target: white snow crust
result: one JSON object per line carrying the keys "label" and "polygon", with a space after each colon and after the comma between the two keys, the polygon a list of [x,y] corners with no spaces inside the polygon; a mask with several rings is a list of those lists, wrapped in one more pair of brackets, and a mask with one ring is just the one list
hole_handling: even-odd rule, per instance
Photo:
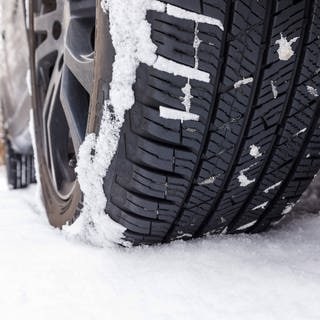
{"label": "white snow crust", "polygon": [[251,209],[254,211],[260,209],[265,209],[269,202],[267,201],[265,202],[264,202],[260,204],[253,208]]}
{"label": "white snow crust", "polygon": [[253,145],[250,146],[250,155],[256,159],[262,156],[262,153],[260,151],[260,147],[257,146],[253,144]]}
{"label": "white snow crust", "polygon": [[295,204],[294,203],[291,203],[287,204],[287,205],[283,211],[282,214],[285,215],[291,212]]}
{"label": "white snow crust", "polygon": [[182,92],[184,93],[184,97],[182,97],[182,104],[185,106],[186,112],[190,112],[191,106],[191,100],[193,97],[191,93],[191,89],[190,80],[189,78],[185,86],[185,87],[182,88]]}
{"label": "white snow crust", "polygon": [[319,94],[317,89],[313,87],[308,85],[307,87],[306,85],[307,90],[309,94],[315,97],[319,97]]}
{"label": "white snow crust", "polygon": [[274,99],[276,99],[278,96],[278,91],[274,81],[271,81],[271,86]]}
{"label": "white snow crust", "polygon": [[286,37],[285,38],[281,32],[280,37],[280,39],[279,39],[275,42],[279,47],[277,51],[279,58],[279,60],[286,61],[290,59],[294,54],[294,52],[292,48],[292,44],[296,42],[299,38],[300,37],[296,37],[288,41]]}
{"label": "white snow crust", "polygon": [[210,74],[201,70],[184,65],[181,64],[161,56],[158,56],[157,60],[155,62],[152,66],[156,69],[178,76],[180,76],[208,83],[210,82]]}
{"label": "white snow crust", "polygon": [[248,171],[254,166],[257,164],[255,162],[254,164],[240,171],[239,176],[237,177],[241,187],[245,187],[251,184],[252,183],[254,183],[256,179],[249,179],[244,173]]}
{"label": "white snow crust", "polygon": [[302,129],[295,133],[294,136],[297,136],[307,131],[307,128],[306,127]]}
{"label": "white snow crust", "polygon": [[200,182],[199,185],[208,185],[214,183],[217,177],[216,176],[212,176]]}
{"label": "white snow crust", "polygon": [[199,121],[199,115],[193,113],[177,110],[174,109],[161,106],[160,107],[160,115],[162,118],[174,120],[180,120],[181,122],[185,121],[189,121],[191,120],[195,121]]}
{"label": "white snow crust", "polygon": [[248,77],[250,78],[243,78],[243,79],[238,81],[234,83],[234,88],[236,89],[242,86],[243,85],[245,85],[253,82],[254,78],[253,80],[253,77]]}
{"label": "white snow crust", "polygon": [[193,45],[195,52],[195,68],[198,69],[199,65],[199,59],[198,55],[200,44],[201,46],[202,41],[199,37],[198,35],[199,31],[199,24],[197,21],[195,24],[194,40]]}
{"label": "white snow crust", "polygon": [[255,221],[252,221],[236,229],[236,230],[240,231],[245,230],[249,228],[254,225],[257,221],[258,220],[253,220]]}
{"label": "white snow crust", "polygon": [[221,21],[221,20],[200,14],[195,13],[167,3],[167,7],[166,11],[168,15],[183,19],[192,20],[196,22],[197,23],[203,23],[211,25],[216,26],[222,30],[223,32],[224,28],[223,25]]}
{"label": "white snow crust", "polygon": [[268,193],[269,191],[273,190],[279,186],[281,185],[282,181],[280,181],[272,185],[264,190],[264,193]]}

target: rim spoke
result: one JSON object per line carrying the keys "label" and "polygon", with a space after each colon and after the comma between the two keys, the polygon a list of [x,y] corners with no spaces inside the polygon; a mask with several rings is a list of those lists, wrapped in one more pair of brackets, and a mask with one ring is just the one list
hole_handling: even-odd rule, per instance
{"label": "rim spoke", "polygon": [[51,43],[49,41],[45,41],[37,48],[36,55],[36,63],[39,64],[42,60],[50,55],[54,54],[56,52],[53,47]]}
{"label": "rim spoke", "polygon": [[50,102],[50,105],[47,111],[46,131],[47,131],[48,148],[52,177],[58,190],[63,194],[68,194],[75,178],[75,174],[72,168],[70,167],[69,162],[75,155],[74,145],[70,141],[70,128],[68,125],[64,110],[61,104],[60,97],[61,79],[62,73],[60,72],[56,74],[60,78],[53,90]]}
{"label": "rim spoke", "polygon": [[[66,66],[63,72],[60,94],[61,103],[63,108],[70,131],[70,133],[74,146],[76,154],[78,152],[81,144],[84,139],[85,135],[86,127],[86,117],[85,116],[88,112],[89,97],[85,94],[83,94],[83,90],[79,90],[79,83],[72,74]],[[76,92],[79,94],[72,94]]]}
{"label": "rim spoke", "polygon": [[64,57],[65,63],[76,78],[87,92],[91,94],[93,80],[94,66],[94,56],[91,42],[92,24],[89,18],[88,20],[72,19],[69,25],[65,47]]}
{"label": "rim spoke", "polygon": [[[42,114],[43,118],[43,122],[46,127],[44,128],[45,144],[46,149],[50,154],[50,137],[48,136],[49,130],[49,122],[50,114],[52,114],[56,101],[56,97],[57,97],[61,79],[61,71],[59,71],[56,65],[55,67],[50,78],[50,81],[47,88],[47,93],[44,100]],[[49,161],[51,156],[49,153],[49,157],[47,154],[47,160],[49,164]]]}
{"label": "rim spoke", "polygon": [[52,11],[43,15],[37,16],[34,19],[34,30],[37,31],[46,31],[47,33],[51,33],[52,27],[54,23],[57,19],[57,13],[56,11]]}
{"label": "rim spoke", "polygon": [[90,56],[77,57],[75,56],[67,49],[65,52],[65,62],[69,69],[87,92],[91,94],[92,88],[93,77],[94,67],[94,60],[90,58]]}

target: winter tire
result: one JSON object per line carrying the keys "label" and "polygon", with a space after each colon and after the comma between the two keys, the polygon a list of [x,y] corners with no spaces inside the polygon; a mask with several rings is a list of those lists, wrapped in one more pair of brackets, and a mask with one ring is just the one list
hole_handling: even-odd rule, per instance
{"label": "winter tire", "polygon": [[[135,103],[125,116],[116,153],[104,179],[104,191],[107,199],[106,214],[125,228],[124,239],[135,244],[148,244],[168,242],[177,239],[188,239],[214,233],[256,232],[265,230],[288,213],[320,168],[320,98],[320,0],[243,1],[237,0],[169,0],[160,2],[166,6],[164,11],[148,10],[147,20],[151,26],[151,40],[157,47],[157,63],[138,65],[134,87]],[[96,4],[91,1],[33,1],[35,17],[31,24],[34,55],[32,60],[36,110],[35,116],[39,163],[45,202],[51,224],[58,226],[72,220],[80,213],[82,196],[73,167],[77,153],[86,133],[98,132],[103,104],[108,98],[115,52],[108,31],[109,15],[103,12],[99,0],[95,16],[86,16]],[[54,16],[64,3],[69,3],[75,22]],[[52,126],[45,106],[54,100],[52,112],[56,112]],[[90,10],[76,10],[82,4],[90,5]],[[40,54],[41,47],[49,48],[44,57]],[[79,57],[84,57],[90,62],[85,66]],[[57,138],[60,145],[51,145]],[[48,128],[52,130],[52,140],[48,133]],[[77,37],[80,29],[82,39]]]}

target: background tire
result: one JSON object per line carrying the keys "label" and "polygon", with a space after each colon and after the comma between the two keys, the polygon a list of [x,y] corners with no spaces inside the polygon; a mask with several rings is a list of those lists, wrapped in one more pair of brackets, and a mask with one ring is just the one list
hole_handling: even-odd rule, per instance
{"label": "background tire", "polygon": [[19,189],[26,188],[29,184],[36,183],[35,171],[34,164],[34,159],[33,155],[21,154],[18,153],[13,150],[9,141],[7,141],[5,151],[5,160],[7,175],[7,179],[9,187],[13,189]]}

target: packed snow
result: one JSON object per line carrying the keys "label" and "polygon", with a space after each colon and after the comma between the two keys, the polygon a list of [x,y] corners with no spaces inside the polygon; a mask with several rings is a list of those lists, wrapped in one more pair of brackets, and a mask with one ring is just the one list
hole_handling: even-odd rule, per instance
{"label": "packed snow", "polygon": [[296,42],[299,38],[300,37],[296,37],[288,41],[286,37],[283,36],[283,34],[280,34],[280,39],[279,39],[274,43],[279,46],[278,50],[277,51],[279,58],[279,60],[286,61],[290,59],[294,54],[294,52],[292,48],[292,44]]}
{"label": "packed snow", "polygon": [[223,24],[221,20],[204,15],[195,13],[196,12],[189,11],[173,5],[167,3],[166,8],[166,13],[170,16],[176,17],[177,18],[191,20],[197,23],[203,23],[211,25],[216,26],[223,31],[224,29]]}
{"label": "packed snow", "polygon": [[123,248],[98,248],[82,242],[69,234],[49,226],[41,209],[34,200],[35,187],[22,191],[8,191],[5,186],[4,169],[0,168],[0,211],[1,217],[0,246],[1,252],[0,271],[0,318],[7,320],[30,319],[37,320],[66,319],[89,320],[113,319],[166,320],[213,319],[226,320],[317,319],[320,313],[320,217],[316,215],[304,215],[288,221],[271,232],[258,235],[216,236],[189,242],[178,241],[172,244],[153,247]]}
{"label": "packed snow", "polygon": [[253,208],[251,209],[254,211],[260,209],[265,209],[269,202],[267,201],[265,202],[264,202],[260,204]]}
{"label": "packed snow", "polygon": [[242,170],[241,169],[237,178],[241,187],[246,187],[252,183],[254,183],[256,179],[250,179],[244,174],[247,172],[253,167],[257,164],[255,163]]}
{"label": "packed snow", "polygon": [[200,182],[199,185],[206,185],[213,184],[215,181],[217,177],[216,176],[212,176]]}
{"label": "packed snow", "polygon": [[319,97],[319,94],[317,89],[311,86],[306,86],[307,90],[309,94],[315,97]]}
{"label": "packed snow", "polygon": [[199,37],[198,35],[199,31],[199,24],[197,21],[195,24],[194,40],[193,45],[195,52],[195,68],[198,69],[199,65],[199,58],[198,54],[200,45],[201,45],[202,41]]}
{"label": "packed snow", "polygon": [[274,81],[269,82],[271,83],[271,87],[274,99],[276,99],[278,96],[278,90],[276,86]]}
{"label": "packed snow", "polygon": [[305,128],[302,129],[295,133],[294,136],[299,136],[301,134],[306,132],[307,130],[306,126]]}
{"label": "packed snow", "polygon": [[170,73],[176,76],[180,76],[208,83],[210,82],[210,74],[204,71],[181,64],[161,56],[158,56],[157,61],[153,64],[153,68],[162,71],[169,73]]}
{"label": "packed snow", "polygon": [[248,229],[253,226],[254,226],[257,221],[258,220],[253,220],[255,221],[252,221],[240,227],[235,230],[240,231]]}
{"label": "packed snow", "polygon": [[238,81],[234,83],[234,88],[237,89],[241,87],[243,85],[245,85],[253,82],[254,79],[251,77],[247,78],[243,78],[243,79]]}
{"label": "packed snow", "polygon": [[260,147],[255,145],[250,145],[250,155],[256,159],[262,156],[262,153],[260,151]]}
{"label": "packed snow", "polygon": [[186,112],[190,112],[191,106],[191,100],[193,97],[191,93],[191,89],[192,89],[190,82],[190,80],[189,78],[185,86],[185,87],[182,88],[182,91],[184,95],[185,96],[181,97],[182,100],[182,104],[185,106]]}
{"label": "packed snow", "polygon": [[192,113],[184,111],[176,110],[174,109],[161,106],[160,107],[159,109],[160,113],[160,117],[167,119],[176,120],[178,120],[182,122],[187,121],[192,121],[190,120],[197,121],[199,120],[199,115]]}
{"label": "packed snow", "polygon": [[273,190],[280,186],[282,182],[283,181],[280,181],[270,186],[264,190],[264,193],[269,193],[269,191]]}

